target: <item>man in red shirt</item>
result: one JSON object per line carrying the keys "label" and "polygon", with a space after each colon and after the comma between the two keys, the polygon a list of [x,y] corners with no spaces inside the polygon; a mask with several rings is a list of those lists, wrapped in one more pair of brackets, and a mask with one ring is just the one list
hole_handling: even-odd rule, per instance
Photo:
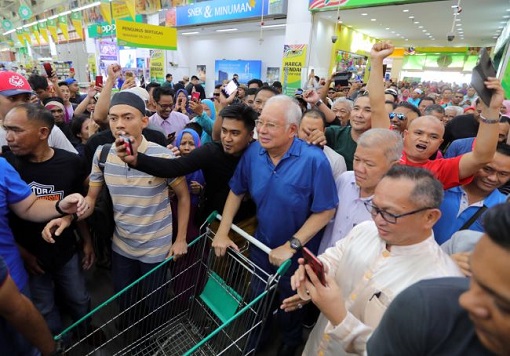
{"label": "man in red shirt", "polygon": [[[473,151],[456,158],[428,160],[438,149],[443,140],[444,126],[438,119],[432,116],[422,116],[412,121],[404,132],[404,149],[400,163],[413,166],[419,166],[430,170],[443,185],[447,189],[460,185],[467,184],[478,170],[491,161],[495,153],[498,140],[499,124],[499,109],[504,99],[504,92],[498,78],[488,78],[485,84],[488,89],[492,89],[493,93],[489,108],[481,102],[482,110],[479,129],[476,138],[476,142]],[[390,122],[384,104],[384,82],[379,79],[383,77],[383,60],[393,53],[394,48],[389,42],[380,42],[373,45],[371,52],[371,74],[368,86],[369,95],[372,112],[372,128],[389,128]]]}

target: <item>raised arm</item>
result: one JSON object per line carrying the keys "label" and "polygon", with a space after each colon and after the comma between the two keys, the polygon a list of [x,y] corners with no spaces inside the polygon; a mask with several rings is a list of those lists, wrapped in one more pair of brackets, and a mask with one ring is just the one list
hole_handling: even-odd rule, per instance
{"label": "raised arm", "polygon": [[371,128],[382,128],[389,129],[390,123],[385,107],[384,84],[383,80],[384,76],[383,69],[383,60],[392,54],[394,49],[393,45],[388,42],[379,42],[373,45],[370,55],[371,61],[371,71],[367,87],[369,95],[371,110]]}
{"label": "raised arm", "polygon": [[473,151],[463,155],[459,163],[459,178],[462,179],[469,177],[476,173],[482,167],[493,159],[498,141],[499,131],[499,110],[503,102],[505,94],[500,82],[497,78],[489,78],[485,83],[486,88],[494,90],[489,107],[487,107],[481,100],[482,110],[479,127]]}
{"label": "raised arm", "polygon": [[107,72],[108,76],[104,84],[95,107],[93,118],[96,123],[102,127],[108,126],[108,113],[110,101],[111,100],[112,88],[114,87],[117,80],[121,74],[121,67],[117,64],[112,64],[108,66]]}
{"label": "raised arm", "polygon": [[95,87],[91,86],[90,86],[87,91],[87,95],[80,103],[76,108],[74,111],[74,115],[79,115],[84,113],[89,103],[91,98],[93,98],[96,93]]}
{"label": "raised arm", "polygon": [[[330,108],[324,103],[320,96],[318,92],[313,89],[308,89],[303,95],[303,97],[306,102],[311,104],[314,107],[323,112],[326,118],[326,121],[329,123],[333,122],[336,118],[336,116]],[[318,102],[322,101],[321,103]]]}

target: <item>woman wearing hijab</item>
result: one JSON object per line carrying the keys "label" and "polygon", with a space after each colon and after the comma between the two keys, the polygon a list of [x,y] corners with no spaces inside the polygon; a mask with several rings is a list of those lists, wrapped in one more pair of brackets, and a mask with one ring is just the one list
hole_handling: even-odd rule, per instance
{"label": "woman wearing hijab", "polygon": [[174,96],[174,104],[175,102],[174,110],[185,115],[189,117],[189,119],[192,119],[194,115],[193,111],[190,109],[189,105],[188,92],[184,89],[178,89]]}
{"label": "woman wearing hijab", "polygon": [[190,101],[190,107],[197,116],[191,121],[198,123],[202,127],[203,131],[201,138],[201,142],[204,144],[208,142],[212,142],[212,130],[213,126],[216,116],[216,112],[215,107],[213,101],[206,99],[199,102]]}

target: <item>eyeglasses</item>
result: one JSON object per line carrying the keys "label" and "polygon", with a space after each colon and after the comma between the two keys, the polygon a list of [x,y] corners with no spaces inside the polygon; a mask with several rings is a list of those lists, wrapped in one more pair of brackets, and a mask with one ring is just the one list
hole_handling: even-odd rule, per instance
{"label": "eyeglasses", "polygon": [[165,110],[166,109],[172,109],[174,106],[174,104],[163,104],[157,103],[158,106]]}
{"label": "eyeglasses", "polygon": [[221,93],[213,93],[213,96],[218,96],[219,98],[220,94]]}
{"label": "eyeglasses", "polygon": [[426,207],[422,208],[406,213],[396,215],[388,212],[377,207],[377,206],[373,205],[371,201],[367,201],[363,204],[374,219],[379,213],[383,219],[387,222],[391,224],[396,224],[398,218],[400,218],[418,213],[429,209],[433,209],[433,207]]}
{"label": "eyeglasses", "polygon": [[389,119],[394,119],[395,117],[400,120],[402,121],[407,119],[406,115],[401,113],[397,113],[393,112],[389,113]]}
{"label": "eyeglasses", "polygon": [[274,130],[282,126],[272,122],[265,122],[261,120],[255,120],[255,123],[256,127],[260,129],[261,128],[264,126],[269,130]]}

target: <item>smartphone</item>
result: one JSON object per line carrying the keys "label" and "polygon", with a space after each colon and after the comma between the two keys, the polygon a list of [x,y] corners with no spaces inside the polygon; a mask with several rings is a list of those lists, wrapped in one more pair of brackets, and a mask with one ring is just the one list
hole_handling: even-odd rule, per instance
{"label": "smartphone", "polygon": [[133,149],[132,144],[128,136],[121,135],[120,137],[123,141],[126,148],[126,152],[128,155],[132,155],[133,153]]}
{"label": "smartphone", "polygon": [[239,85],[238,81],[234,78],[224,87],[224,90],[227,95],[227,97],[231,95],[239,86]]}
{"label": "smartphone", "polygon": [[200,99],[200,93],[198,92],[193,92],[191,95],[191,100],[194,101],[198,102]]}
{"label": "smartphone", "polygon": [[168,133],[167,139],[168,143],[173,143],[173,142],[175,139],[176,134],[177,133],[173,132],[169,134]]}
{"label": "smartphone", "polygon": [[309,249],[305,247],[303,247],[302,252],[304,260],[305,258],[305,263],[309,265],[317,276],[322,284],[325,286],[326,284],[324,268],[323,264]]}
{"label": "smartphone", "polygon": [[352,74],[349,72],[344,72],[340,73],[335,73],[335,75],[333,79],[335,84],[335,87],[342,86],[342,87],[350,85],[349,84],[349,79],[351,78]]}
{"label": "smartphone", "polygon": [[496,77],[496,71],[490,58],[485,47],[480,50],[480,58],[478,63],[473,69],[472,74],[471,85],[475,90],[485,105],[489,106],[493,92],[493,90],[486,87],[484,83],[488,77]]}
{"label": "smartphone", "polygon": [[100,87],[104,86],[103,85],[103,76],[99,75],[97,76],[96,77],[95,82],[95,86]]}
{"label": "smartphone", "polygon": [[48,77],[51,77],[52,75],[53,69],[51,63],[47,62],[45,62],[44,64],[43,62],[43,66]]}
{"label": "smartphone", "polygon": [[69,69],[71,73],[75,73],[75,68],[71,67]]}

